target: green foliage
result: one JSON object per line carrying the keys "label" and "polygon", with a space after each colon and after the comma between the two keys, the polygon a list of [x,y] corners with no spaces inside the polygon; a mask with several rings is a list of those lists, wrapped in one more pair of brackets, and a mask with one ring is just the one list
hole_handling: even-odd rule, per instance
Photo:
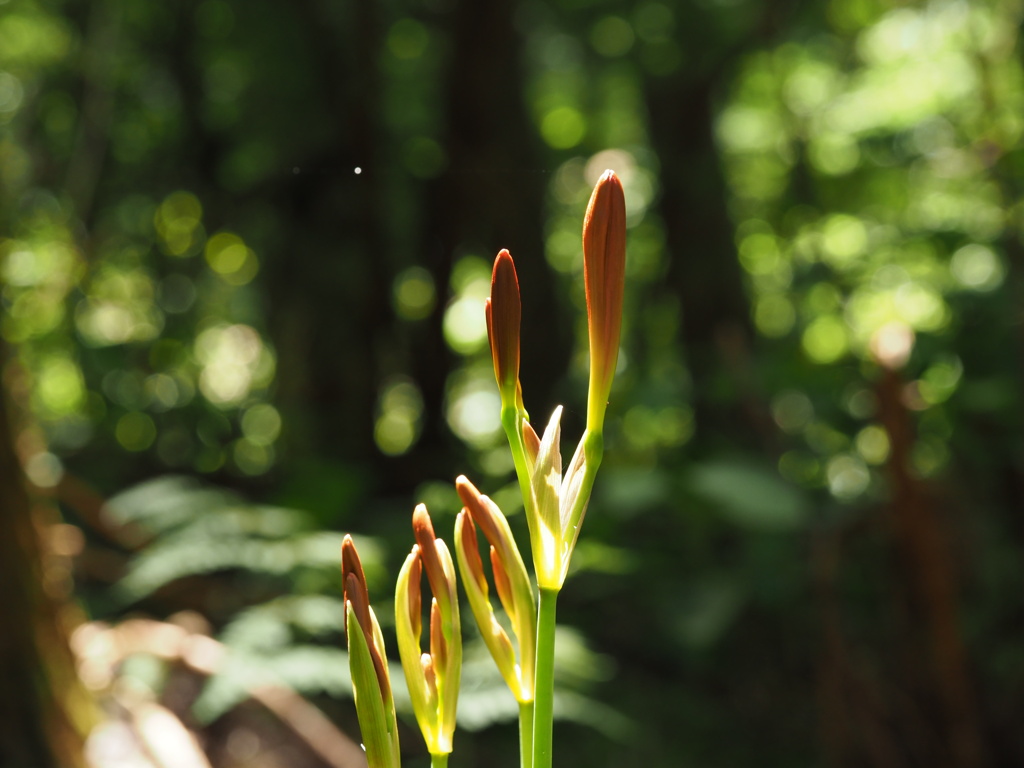
{"label": "green foliage", "polygon": [[[309,517],[297,511],[278,508],[245,506],[229,493],[204,488],[189,479],[165,477],[141,485],[112,500],[108,508],[121,524],[133,524],[155,536],[133,561],[116,590],[124,601],[134,602],[180,578],[229,570],[241,571],[250,577],[271,577],[283,583],[310,586],[330,584],[337,571],[341,534],[312,530]],[[366,543],[369,562],[374,563],[379,556],[371,541]]]}

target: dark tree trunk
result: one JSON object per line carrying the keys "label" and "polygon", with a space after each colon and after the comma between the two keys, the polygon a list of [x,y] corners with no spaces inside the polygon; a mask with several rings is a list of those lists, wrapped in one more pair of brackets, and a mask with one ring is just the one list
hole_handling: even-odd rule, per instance
{"label": "dark tree trunk", "polygon": [[82,737],[72,723],[71,709],[79,691],[72,660],[56,602],[43,586],[47,576],[39,526],[15,449],[15,440],[6,393],[0,393],[0,531],[0,656],[0,765],[22,768],[73,768],[82,764]]}
{"label": "dark tree trunk", "polygon": [[[422,199],[427,202],[420,251],[441,290],[447,285],[454,258],[469,252],[492,260],[500,249],[508,248],[516,262],[523,302],[523,367],[524,393],[528,403],[543,409],[551,408],[552,389],[566,368],[572,329],[551,316],[555,303],[552,276],[544,257],[542,205],[547,176],[540,172],[539,150],[523,104],[522,41],[513,20],[517,4],[508,0],[482,3],[462,0],[451,14],[448,30],[452,51],[445,78],[447,94],[443,143],[449,161],[447,171],[428,184]],[[441,409],[446,378],[453,365],[441,332],[440,304],[423,343],[415,347],[413,369],[428,402],[436,408],[430,430],[424,436],[425,449],[442,441],[445,431]],[[530,333],[536,327],[545,329],[542,339]],[[546,413],[533,416],[546,419]]]}
{"label": "dark tree trunk", "polygon": [[698,442],[705,447],[718,435],[733,445],[749,444],[758,430],[751,430],[751,419],[759,429],[759,417],[740,408],[746,396],[744,378],[736,373],[737,367],[746,368],[753,335],[749,319],[749,308],[733,241],[733,228],[726,205],[728,197],[713,136],[713,78],[693,81],[681,76],[648,81],[647,94],[652,143],[662,165],[660,212],[665,225],[670,264],[666,288],[680,297],[682,306],[682,337],[692,378]]}

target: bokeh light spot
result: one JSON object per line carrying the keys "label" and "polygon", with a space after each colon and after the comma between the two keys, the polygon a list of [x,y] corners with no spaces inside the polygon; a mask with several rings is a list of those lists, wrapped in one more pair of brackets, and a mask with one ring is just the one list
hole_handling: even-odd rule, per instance
{"label": "bokeh light spot", "polygon": [[868,464],[879,465],[883,464],[889,456],[890,448],[890,441],[886,430],[879,425],[870,425],[863,428],[857,435],[854,442],[858,453]]}
{"label": "bokeh light spot", "polygon": [[248,408],[243,415],[241,421],[241,429],[246,439],[256,445],[267,446],[273,444],[280,434],[282,423],[280,414],[273,405],[266,403],[261,403]]}
{"label": "bokeh light spot", "polygon": [[957,282],[964,287],[974,291],[985,292],[993,290],[1003,282],[1004,276],[1004,268],[998,257],[990,248],[976,244],[972,244],[963,247],[956,251],[950,261],[950,271]]}
{"label": "bokeh light spot", "polygon": [[542,137],[553,149],[568,149],[580,144],[586,132],[586,124],[583,114],[577,109],[567,106],[562,106],[549,111],[542,119],[540,128]]}
{"label": "bokeh light spot", "polygon": [[847,501],[851,500],[862,494],[867,489],[870,482],[870,473],[867,467],[861,459],[847,454],[842,454],[831,459],[828,463],[826,471],[829,489],[833,496],[840,500]]}
{"label": "bokeh light spot", "polygon": [[202,207],[197,197],[187,191],[179,191],[171,194],[158,207],[154,216],[154,225],[167,253],[176,256],[185,256],[190,254],[197,228],[201,225]]}
{"label": "bokeh light spot", "polygon": [[60,481],[64,473],[63,464],[58,456],[48,451],[41,451],[30,457],[25,463],[24,469],[27,476],[34,485],[41,488],[50,488],[56,486]]}
{"label": "bokeh light spot", "polygon": [[825,174],[836,176],[848,173],[854,170],[860,164],[860,151],[856,140],[849,134],[834,132],[829,132],[816,137],[809,143],[808,154],[811,162],[815,168]]}
{"label": "bokeh light spot", "polygon": [[57,418],[75,413],[83,406],[85,397],[85,383],[79,366],[72,360],[64,356],[50,356],[41,362],[38,368],[34,397],[36,403],[48,418]]}
{"label": "bokeh light spot", "polygon": [[253,476],[265,473],[272,466],[274,459],[274,450],[267,445],[256,443],[246,437],[235,441],[232,451],[232,457],[236,466],[245,474]]}
{"label": "bokeh light spot", "polygon": [[237,324],[229,326],[220,325],[204,330],[197,338],[194,346],[196,357],[203,366],[199,380],[200,390],[210,402],[223,406],[235,404],[244,399],[253,387],[267,383],[273,374],[273,365],[258,333],[249,326]]}
{"label": "bokeh light spot", "polygon": [[864,225],[859,219],[843,214],[830,216],[822,230],[822,244],[825,260],[837,269],[843,270],[853,266],[857,257],[863,254],[867,245],[867,232]]}
{"label": "bokeh light spot", "polygon": [[146,414],[138,411],[133,411],[122,415],[115,426],[115,436],[119,443],[127,450],[133,452],[143,451],[150,447],[156,438],[157,430],[152,418]]}
{"label": "bokeh light spot", "polygon": [[452,302],[445,311],[443,323],[443,330],[446,341],[454,351],[464,355],[469,355],[483,348],[487,341],[487,336],[484,299],[476,296],[464,296]]}
{"label": "bokeh light spot", "polygon": [[390,380],[384,384],[380,398],[379,414],[375,424],[374,435],[375,441],[382,453],[391,456],[397,456],[405,453],[412,447],[419,435],[423,408],[422,395],[414,382],[404,377]]}
{"label": "bokeh light spot", "polygon": [[258,260],[255,254],[238,235],[228,232],[220,232],[209,239],[204,250],[205,257],[213,271],[231,285],[242,285],[251,281],[258,271]]}
{"label": "bokeh light spot", "polygon": [[456,377],[456,381],[450,386],[448,396],[447,421],[453,432],[461,439],[472,446],[485,449],[495,442],[501,431],[500,415],[501,403],[489,367],[475,373],[467,373]]}
{"label": "bokeh light spot", "polygon": [[436,302],[436,295],[434,281],[430,272],[421,267],[410,267],[397,275],[393,284],[393,305],[397,314],[405,320],[420,320],[428,317],[433,310]]}
{"label": "bokeh light spot", "polygon": [[841,319],[834,315],[827,315],[817,318],[810,323],[803,333],[802,342],[803,349],[812,361],[821,364],[833,363],[845,355],[848,349],[848,344],[845,325]]}

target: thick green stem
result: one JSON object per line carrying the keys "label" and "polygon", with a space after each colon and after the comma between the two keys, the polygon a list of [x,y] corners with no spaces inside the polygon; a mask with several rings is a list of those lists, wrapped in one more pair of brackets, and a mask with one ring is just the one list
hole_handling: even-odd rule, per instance
{"label": "thick green stem", "polygon": [[445,753],[443,754],[431,754],[431,768],[447,768],[449,753]]}
{"label": "thick green stem", "polygon": [[538,620],[534,712],[534,758],[532,768],[551,768],[552,762],[554,675],[555,634],[557,590],[541,588]]}
{"label": "thick green stem", "polygon": [[520,751],[521,761],[521,768],[532,768],[533,764],[533,740],[534,718],[534,704],[532,701],[527,703],[520,703],[519,710]]}

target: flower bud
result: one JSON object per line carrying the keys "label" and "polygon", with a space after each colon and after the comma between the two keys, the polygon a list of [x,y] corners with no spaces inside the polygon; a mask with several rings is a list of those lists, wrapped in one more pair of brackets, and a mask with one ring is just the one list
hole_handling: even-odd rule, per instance
{"label": "flower bud", "polygon": [[400,761],[397,726],[383,639],[378,622],[370,605],[364,574],[356,548],[350,536],[346,535],[342,547],[342,564],[345,598],[346,628],[349,650],[350,671],[356,708],[369,768],[398,768]]}
{"label": "flower bud", "polygon": [[521,302],[517,276],[513,260],[508,251],[503,249],[498,253],[493,266],[490,298],[485,301],[485,311],[493,364],[503,406],[514,404],[521,407],[522,399],[519,379],[521,311]]}
{"label": "flower bud", "polygon": [[[523,703],[532,701],[536,626],[536,604],[533,589],[525,566],[505,517],[493,501],[479,492],[467,478],[460,476],[456,481],[456,488],[465,506],[456,521],[456,550],[465,588],[477,623],[494,660],[517,700]],[[490,556],[496,592],[508,616],[519,646],[519,665],[515,665],[515,656],[509,638],[495,618],[488,594],[488,587],[477,545],[476,527],[480,528],[490,546]]]}
{"label": "flower bud", "polygon": [[609,170],[603,174],[592,193],[584,220],[583,235],[584,269],[590,352],[590,381],[588,403],[587,430],[601,431],[617,362],[622,312],[625,270],[625,237],[626,223],[625,200],[621,182],[614,172]]}
{"label": "flower bud", "polygon": [[[433,756],[451,753],[461,672],[462,645],[454,565],[450,553],[442,540],[436,538],[426,507],[422,504],[417,506],[413,516],[413,527],[417,541],[399,573],[396,591],[396,632],[400,654],[414,713],[429,751]],[[430,607],[429,636],[429,652],[423,652],[421,646],[422,623],[421,570],[425,572],[433,595]]]}

